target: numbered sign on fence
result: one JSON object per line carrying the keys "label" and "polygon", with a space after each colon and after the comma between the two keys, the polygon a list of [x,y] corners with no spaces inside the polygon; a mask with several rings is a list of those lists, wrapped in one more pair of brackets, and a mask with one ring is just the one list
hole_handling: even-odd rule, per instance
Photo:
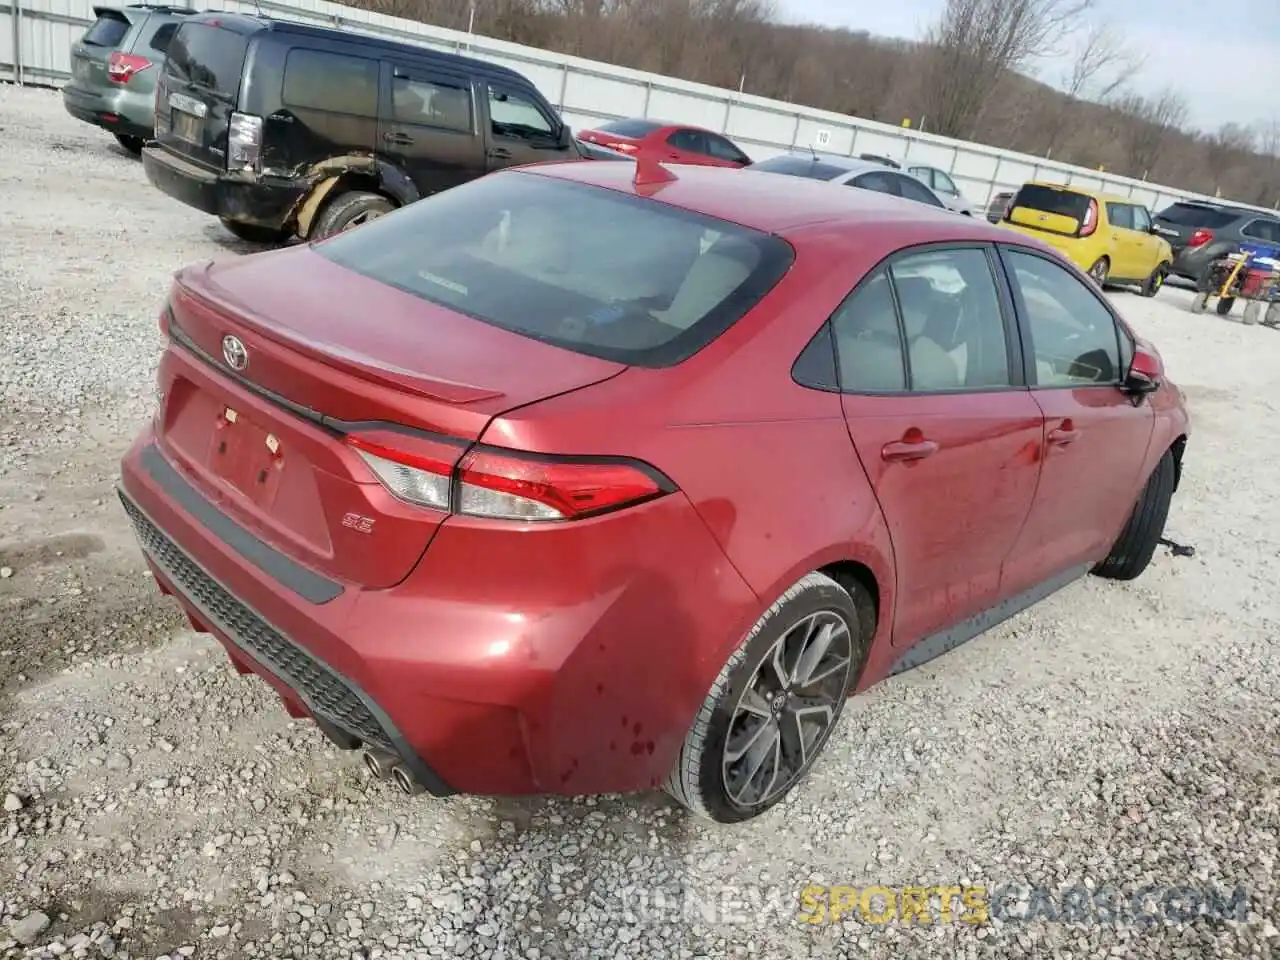
{"label": "numbered sign on fence", "polygon": [[831,138],[831,134],[830,130],[824,129],[819,129],[815,132],[814,141],[815,148],[825,148],[830,144]]}

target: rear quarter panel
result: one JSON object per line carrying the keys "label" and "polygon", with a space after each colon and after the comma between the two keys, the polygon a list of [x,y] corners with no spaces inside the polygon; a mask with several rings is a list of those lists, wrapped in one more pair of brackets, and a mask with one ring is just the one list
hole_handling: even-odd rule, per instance
{"label": "rear quarter panel", "polygon": [[[891,547],[879,507],[848,434],[838,394],[800,387],[789,376],[794,360],[862,274],[881,257],[872,244],[851,245],[834,233],[826,250],[802,258],[758,307],[713,343],[677,367],[655,370],[633,368],[611,381],[502,415],[485,431],[484,442],[548,452],[624,455],[641,459],[663,470],[688,497],[724,553],[755,595],[756,601],[720,632],[691,639],[690,657],[700,669],[699,688],[705,690],[754,621],[793,583],[808,572],[836,561],[853,560],[869,568],[876,580],[880,601],[875,644],[886,649],[895,585]],[[689,703],[690,718],[698,703]]]}

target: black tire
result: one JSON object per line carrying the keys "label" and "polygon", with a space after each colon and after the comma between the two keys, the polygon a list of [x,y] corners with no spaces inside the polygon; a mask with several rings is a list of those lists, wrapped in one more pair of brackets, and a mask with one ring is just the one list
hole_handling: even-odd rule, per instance
{"label": "black tire", "polygon": [[1132,580],[1142,574],[1149,564],[1165,528],[1174,488],[1176,471],[1172,452],[1166,451],[1148,480],[1125,525],[1107,557],[1092,569],[1092,573],[1100,577],[1117,580]]}
{"label": "black tire", "polygon": [[140,155],[145,143],[144,139],[139,137],[122,134],[113,134],[120,146],[130,153],[136,156]]}
{"label": "black tire", "polygon": [[1097,259],[1091,266],[1088,271],[1089,275],[1101,289],[1108,281],[1110,265],[1108,258],[1104,256]]}
{"label": "black tire", "polygon": [[283,242],[288,235],[287,231],[279,230],[257,225],[243,223],[224,219],[220,221],[225,228],[239,239],[249,242],[261,244],[275,244]]}
{"label": "black tire", "polygon": [[1141,295],[1148,298],[1153,297],[1158,293],[1163,286],[1168,274],[1169,265],[1165,263],[1160,263],[1153,271],[1144,282],[1141,288]]}
{"label": "black tire", "polygon": [[320,215],[316,219],[310,234],[310,239],[323,239],[395,210],[394,204],[382,195],[361,191],[343,192],[328,200]]}
{"label": "black tire", "polygon": [[[718,675],[691,726],[664,790],[693,814],[722,824],[748,820],[775,805],[804,779],[824,747],[864,666],[875,625],[874,604],[865,588],[853,581],[848,589],[822,573],[813,572],[795,583],[764,613]],[[755,743],[769,725],[776,748],[760,767],[762,772],[774,771],[767,792],[754,798],[745,797],[755,777],[749,775],[734,796],[729,781],[731,767],[750,758],[730,759],[730,735]],[[800,684],[794,676],[804,658],[794,652],[791,683],[770,697],[759,692],[776,677],[774,649],[783,649],[783,673],[788,673],[786,651],[807,650],[816,625],[824,622],[833,629],[825,652],[808,672],[813,682]],[[813,739],[808,744],[796,710],[794,697],[803,697],[812,704],[820,700],[830,713],[824,729],[811,731]],[[787,752],[794,758],[798,737],[800,762],[789,764],[782,782],[778,781]],[[842,667],[838,657],[827,659],[832,650],[848,658]],[[750,702],[766,707],[762,715],[748,708]]]}
{"label": "black tire", "polygon": [[1219,316],[1225,316],[1229,315],[1235,302],[1235,297],[1220,297],[1216,306],[1216,311]]}

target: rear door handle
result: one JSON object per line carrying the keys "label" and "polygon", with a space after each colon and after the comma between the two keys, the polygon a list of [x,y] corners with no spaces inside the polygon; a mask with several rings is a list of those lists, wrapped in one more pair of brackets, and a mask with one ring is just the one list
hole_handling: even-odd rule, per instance
{"label": "rear door handle", "polygon": [[500,147],[490,148],[488,156],[493,159],[511,159],[512,155],[508,149]]}
{"label": "rear door handle", "polygon": [[403,133],[395,132],[388,132],[383,134],[382,139],[389,144],[400,145],[409,145],[414,142],[413,138]]}
{"label": "rear door handle", "polygon": [[882,459],[892,462],[921,460],[933,455],[939,450],[938,442],[922,439],[912,441],[904,440],[887,443],[882,449]]}

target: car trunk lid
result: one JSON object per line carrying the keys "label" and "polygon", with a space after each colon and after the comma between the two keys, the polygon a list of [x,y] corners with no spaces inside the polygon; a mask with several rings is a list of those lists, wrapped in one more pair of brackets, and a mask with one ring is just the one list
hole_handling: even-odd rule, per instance
{"label": "car trunk lid", "polygon": [[1034,230],[1064,236],[1077,236],[1089,216],[1092,200],[1087,195],[1067,189],[1037,184],[1027,184],[1020,189],[1010,203],[1006,217],[1011,223]]}
{"label": "car trunk lid", "polygon": [[165,67],[157,83],[155,115],[156,140],[166,148],[210,169],[226,169],[228,132],[232,113],[236,108],[244,63],[253,34],[241,24],[208,17],[185,21],[175,34],[168,48]]}
{"label": "car trunk lid", "polygon": [[1197,240],[1197,245],[1202,245],[1216,231],[1226,228],[1237,218],[1235,214],[1210,205],[1191,202],[1178,202],[1159,212],[1152,220],[1156,231],[1168,241],[1175,254],[1189,245],[1194,236]]}
{"label": "car trunk lid", "polygon": [[[523,337],[437,306],[334,265],[304,246],[186,270],[175,282],[169,323],[181,359],[169,363],[158,433],[161,445],[212,501],[271,544],[318,571],[373,588],[394,585],[410,571],[448,513],[395,499],[347,441],[353,435],[378,442],[416,430],[405,443],[452,467],[496,415],[529,403],[605,380],[625,370],[625,365],[582,355]],[[223,352],[226,337],[236,337],[247,362],[235,370],[236,352]]]}

